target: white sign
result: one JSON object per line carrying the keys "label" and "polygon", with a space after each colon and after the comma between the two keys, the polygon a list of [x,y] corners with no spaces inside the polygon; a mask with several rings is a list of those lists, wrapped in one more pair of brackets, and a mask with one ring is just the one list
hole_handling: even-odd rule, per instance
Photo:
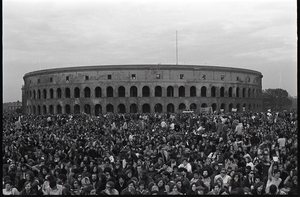
{"label": "white sign", "polygon": [[233,109],[230,111],[235,112],[237,111],[237,108],[231,108]]}
{"label": "white sign", "polygon": [[209,114],[213,112],[212,109],[212,107],[201,107],[200,110],[201,113],[205,113]]}

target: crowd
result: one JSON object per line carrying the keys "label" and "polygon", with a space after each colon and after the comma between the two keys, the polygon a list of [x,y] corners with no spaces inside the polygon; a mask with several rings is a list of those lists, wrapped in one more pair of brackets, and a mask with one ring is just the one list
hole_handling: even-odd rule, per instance
{"label": "crowd", "polygon": [[257,113],[253,112],[200,114],[192,113],[142,114],[107,114],[95,117],[87,114],[69,115],[24,115],[17,117],[3,113],[2,154],[3,176],[3,187],[2,191],[4,195],[208,195],[231,194],[242,195],[246,194],[259,195],[269,194],[292,195],[298,195],[298,122],[296,113],[278,112]]}

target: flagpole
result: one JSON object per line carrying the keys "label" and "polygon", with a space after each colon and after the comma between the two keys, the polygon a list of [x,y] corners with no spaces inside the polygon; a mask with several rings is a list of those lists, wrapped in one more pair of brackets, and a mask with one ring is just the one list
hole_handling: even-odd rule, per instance
{"label": "flagpole", "polygon": [[178,65],[178,47],[177,34],[177,29],[176,31],[176,65]]}

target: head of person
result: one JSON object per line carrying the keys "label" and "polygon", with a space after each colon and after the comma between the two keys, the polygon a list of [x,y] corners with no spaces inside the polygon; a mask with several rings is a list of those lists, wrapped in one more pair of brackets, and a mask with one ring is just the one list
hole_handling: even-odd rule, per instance
{"label": "head of person", "polygon": [[277,189],[276,185],[273,184],[271,185],[269,191],[270,189],[270,194],[273,195],[275,195],[277,193]]}
{"label": "head of person", "polygon": [[235,173],[233,176],[233,180],[236,182],[239,182],[240,180],[240,174],[239,173]]}
{"label": "head of person", "polygon": [[114,189],[114,182],[113,181],[109,181],[107,182],[105,188],[106,186],[106,189],[110,190]]}
{"label": "head of person", "polygon": [[281,172],[280,174],[280,170],[276,169],[274,171],[274,176],[276,179],[280,178]]}
{"label": "head of person", "polygon": [[126,170],[125,175],[126,173],[126,175],[129,179],[132,178],[132,171],[133,170],[130,169]]}
{"label": "head of person", "polygon": [[257,183],[261,181],[260,176],[259,175],[255,175],[254,178],[255,183]]}
{"label": "head of person", "polygon": [[25,181],[24,187],[26,191],[29,191],[32,187],[32,186],[31,182],[27,181],[26,183]]}
{"label": "head of person", "polygon": [[9,191],[10,190],[12,189],[12,181],[11,180],[7,180],[5,183],[5,189]]}
{"label": "head of person", "polygon": [[196,189],[198,195],[204,195],[205,189],[205,188],[201,186],[197,186]]}
{"label": "head of person", "polygon": [[265,186],[264,182],[259,182],[254,184],[254,188],[257,192],[261,193],[263,190]]}
{"label": "head of person", "polygon": [[158,178],[157,182],[157,186],[160,188],[164,186],[164,182],[162,178]]}
{"label": "head of person", "polygon": [[73,186],[74,188],[78,188],[80,186],[79,181],[75,180],[74,179]]}
{"label": "head of person", "polygon": [[206,178],[209,176],[208,170],[204,170],[202,171],[202,175],[205,179]]}
{"label": "head of person", "polygon": [[192,191],[196,191],[197,189],[197,184],[196,183],[192,183],[191,185],[191,189]]}
{"label": "head of person", "polygon": [[298,176],[293,176],[292,179],[292,184],[298,187]]}
{"label": "head of person", "polygon": [[226,173],[227,172],[225,168],[222,168],[220,172],[221,176],[224,177],[225,177]]}
{"label": "head of person", "polygon": [[94,182],[98,180],[98,177],[96,173],[93,173],[91,176],[92,181],[94,181]]}
{"label": "head of person", "polygon": [[54,180],[51,180],[49,184],[51,189],[55,189],[57,187],[57,183],[56,180],[52,179]]}
{"label": "head of person", "polygon": [[130,180],[127,185],[128,189],[130,190],[134,190],[135,188],[135,182],[132,180]]}
{"label": "head of person", "polygon": [[219,193],[220,192],[220,188],[221,188],[218,183],[215,183],[213,186],[213,190],[215,193]]}
{"label": "head of person", "polygon": [[139,189],[141,190],[145,189],[145,182],[144,181],[140,181],[139,184]]}

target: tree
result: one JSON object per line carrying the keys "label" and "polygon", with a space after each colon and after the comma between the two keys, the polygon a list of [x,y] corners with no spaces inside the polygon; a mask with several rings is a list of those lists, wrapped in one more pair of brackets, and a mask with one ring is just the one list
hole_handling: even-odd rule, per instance
{"label": "tree", "polygon": [[269,89],[263,90],[263,104],[262,109],[263,107],[263,111],[268,111],[266,110],[271,109],[272,111],[276,111],[289,110],[292,105],[292,101],[289,97],[289,95],[287,91],[282,89],[276,88],[278,89]]}

